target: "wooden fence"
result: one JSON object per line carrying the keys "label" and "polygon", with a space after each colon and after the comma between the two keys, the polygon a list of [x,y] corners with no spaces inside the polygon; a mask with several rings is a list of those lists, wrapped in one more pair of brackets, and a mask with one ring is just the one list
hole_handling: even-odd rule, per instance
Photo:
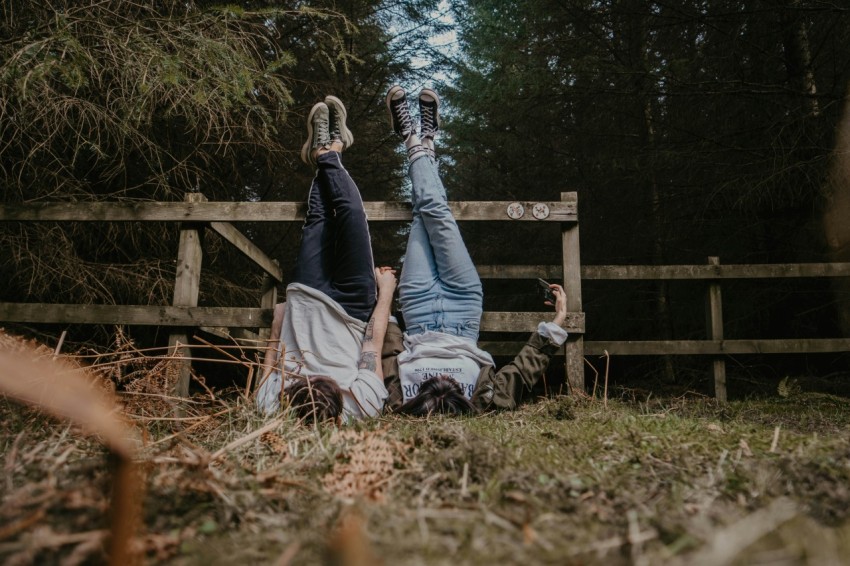
{"label": "wooden fence", "polygon": [[[187,328],[199,328],[218,333],[225,331],[234,335],[234,329],[256,328],[258,340],[267,335],[273,316],[277,285],[283,283],[280,266],[236,229],[230,222],[304,222],[306,202],[210,202],[200,194],[187,194],[184,202],[96,203],[36,203],[0,205],[0,222],[181,222],[173,300],[171,306],[0,303],[0,321],[37,323],[154,325],[176,327],[169,340],[170,350],[190,360]],[[553,222],[560,223],[562,236],[562,266],[555,278],[565,280],[569,313],[564,326],[571,335],[564,349],[569,386],[584,388],[583,348],[584,316],[581,307],[580,261],[576,193],[562,193],[560,201],[540,203],[482,202],[449,202],[456,220],[463,221]],[[266,277],[257,308],[217,307],[198,307],[199,286],[203,259],[200,232],[203,228],[213,230],[237,248],[265,272]],[[481,333],[533,331],[541,318],[541,312],[494,312],[484,312],[481,323]],[[366,202],[365,207],[370,223],[385,221],[408,222],[412,219],[411,207],[408,203],[388,202]],[[182,396],[188,393],[190,367],[184,363],[176,392]],[[520,343],[499,343],[501,350],[519,351]],[[530,279],[540,276],[532,273]]]}
{"label": "wooden fence", "polygon": [[[722,281],[743,279],[821,278],[850,277],[850,263],[752,264],[721,264],[718,257],[709,257],[705,265],[581,265],[581,280],[618,280],[622,281],[655,280],[705,281],[706,340],[620,340],[616,341],[584,340],[584,353],[591,355],[704,355],[712,357],[712,374],[716,399],[726,401],[726,373],[725,362],[728,356],[736,354],[788,354],[850,352],[850,337],[834,338],[772,339],[724,339],[722,296]],[[525,266],[479,266],[482,277],[523,278],[537,276],[545,278],[558,278],[560,266],[529,265]],[[500,349],[501,345],[491,344],[491,351]]]}
{"label": "wooden fence", "polygon": [[[560,224],[562,252],[559,265],[494,265],[477,267],[483,279],[536,279],[563,280],[567,295],[569,313],[565,327],[571,335],[564,349],[567,381],[570,389],[584,389],[584,354],[597,355],[711,355],[716,398],[725,401],[725,356],[736,354],[776,354],[850,351],[850,338],[762,340],[724,340],[721,280],[730,279],[809,277],[850,277],[850,263],[768,264],[726,265],[711,257],[706,265],[605,265],[585,266],[580,263],[577,200],[575,192],[566,192],[555,202],[453,202],[449,205],[458,221],[555,222]],[[229,222],[304,222],[306,202],[208,202],[201,194],[189,194],[183,203],[41,203],[0,205],[0,222],[181,222],[174,297],[171,306],[133,306],[0,303],[0,321],[42,323],[76,323],[175,326],[169,345],[189,359],[187,328],[198,327],[217,333],[255,327],[258,339],[268,334],[278,284],[283,283],[280,267]],[[584,341],[585,319],[582,309],[581,280],[701,280],[706,282],[706,340],[628,341]],[[197,306],[203,254],[198,231],[212,229],[259,266],[267,274],[257,308],[205,307]],[[482,347],[496,355],[512,355],[519,350],[520,342],[486,340],[487,333],[532,331],[541,319],[541,312],[487,312],[482,316]],[[370,222],[392,221],[403,222],[412,219],[410,204],[394,202],[366,202],[365,206]],[[189,370],[186,366],[177,389],[183,395],[188,391]]]}

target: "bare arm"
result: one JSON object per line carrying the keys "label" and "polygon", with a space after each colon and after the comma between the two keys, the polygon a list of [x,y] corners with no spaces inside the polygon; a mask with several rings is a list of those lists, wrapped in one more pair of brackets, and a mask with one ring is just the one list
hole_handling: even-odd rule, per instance
{"label": "bare arm", "polygon": [[276,305],[274,311],[274,316],[270,335],[268,339],[262,367],[260,372],[261,376],[260,382],[264,381],[267,377],[277,366],[281,354],[280,347],[280,337],[284,318],[285,302]]}
{"label": "bare arm", "polygon": [[387,267],[380,267],[375,270],[378,286],[378,300],[372,315],[369,321],[364,335],[358,369],[365,369],[375,372],[379,378],[383,380],[383,370],[380,362],[382,348],[388,325],[393,295],[397,283],[394,269]]}
{"label": "bare arm", "polygon": [[[556,314],[552,322],[559,326],[563,326],[566,319],[567,311],[567,304],[565,291],[561,285],[551,284],[550,286],[556,298],[555,307]],[[552,305],[552,302],[546,301],[546,305]]]}

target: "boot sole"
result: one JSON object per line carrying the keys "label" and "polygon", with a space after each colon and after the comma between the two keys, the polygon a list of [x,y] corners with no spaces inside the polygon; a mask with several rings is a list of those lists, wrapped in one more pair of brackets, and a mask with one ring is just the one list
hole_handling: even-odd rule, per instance
{"label": "boot sole", "polygon": [[312,150],[313,126],[313,118],[317,110],[326,104],[320,102],[315,104],[308,115],[307,120],[307,139],[302,147],[301,153],[300,155],[303,162],[309,165],[315,166],[316,162],[311,157]]}

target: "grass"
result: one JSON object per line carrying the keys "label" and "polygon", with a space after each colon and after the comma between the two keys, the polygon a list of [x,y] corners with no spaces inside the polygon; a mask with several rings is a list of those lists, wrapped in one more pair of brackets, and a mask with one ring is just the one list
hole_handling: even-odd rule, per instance
{"label": "grass", "polygon": [[[259,563],[288,564],[599,564],[840,564],[850,552],[850,400],[830,395],[787,390],[784,397],[737,401],[722,405],[697,395],[643,401],[558,397],[531,402],[515,412],[460,418],[411,419],[391,415],[342,428],[305,426],[284,413],[268,420],[259,417],[243,391],[205,391],[188,400],[163,397],[176,373],[169,360],[144,355],[119,333],[112,354],[89,357],[84,369],[67,357],[54,378],[67,379],[80,372],[99,389],[116,381],[121,387],[119,411],[130,420],[135,438],[138,529],[130,550],[144,562],[179,564]],[[0,560],[5,564],[98,562],[106,558],[114,464],[102,443],[116,434],[92,438],[75,427],[0,397],[0,444],[5,477],[0,482]],[[5,388],[20,358],[54,360],[53,350],[0,334],[0,369],[8,365],[0,383]],[[43,364],[31,382],[42,387],[50,377]],[[79,419],[79,405],[64,403]]]}
{"label": "grass", "polygon": [[[659,400],[647,403],[602,402],[561,397],[528,404],[516,412],[464,418],[412,419],[390,416],[341,429],[306,427],[283,415],[274,429],[245,443],[246,436],[265,425],[242,396],[236,393],[211,399],[208,394],[183,407],[194,428],[174,436],[171,422],[151,414],[135,419],[140,441],[140,482],[144,484],[143,529],[134,548],[149,561],[179,564],[258,563],[319,563],[345,556],[341,563],[364,564],[379,556],[385,564],[584,563],[749,563],[767,560],[804,564],[837,563],[850,553],[850,408],[846,399],[807,393],[791,398],[733,402],[722,406],[701,398]],[[0,404],[0,436],[6,474],[0,514],[0,558],[8,564],[98,559],[102,551],[110,476],[106,455],[98,443],[31,410],[3,400]],[[127,412],[146,413],[137,400],[125,400]]]}

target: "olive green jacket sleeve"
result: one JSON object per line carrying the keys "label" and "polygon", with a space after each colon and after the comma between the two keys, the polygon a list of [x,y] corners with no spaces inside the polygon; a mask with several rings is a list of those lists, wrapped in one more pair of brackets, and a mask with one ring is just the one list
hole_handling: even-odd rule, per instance
{"label": "olive green jacket sleeve", "polygon": [[544,374],[552,357],[560,347],[535,331],[517,356],[512,361],[496,373],[491,365],[483,367],[474,391],[471,401],[480,410],[513,410],[526,397],[530,394],[534,386]]}
{"label": "olive green jacket sleeve", "polygon": [[[547,369],[551,357],[558,351],[559,347],[535,331],[514,360],[497,372],[489,365],[482,367],[472,398],[472,402],[479,410],[513,410],[528,395]],[[388,327],[382,350],[382,367],[384,375],[384,382],[389,394],[385,404],[385,411],[396,411],[403,402],[397,357],[403,350],[403,335],[397,324],[391,322]]]}
{"label": "olive green jacket sleeve", "polygon": [[382,351],[382,366],[384,378],[384,384],[388,392],[388,396],[385,402],[384,411],[392,411],[396,410],[401,406],[403,402],[397,357],[403,350],[403,334],[397,323],[390,322],[385,336]]}

